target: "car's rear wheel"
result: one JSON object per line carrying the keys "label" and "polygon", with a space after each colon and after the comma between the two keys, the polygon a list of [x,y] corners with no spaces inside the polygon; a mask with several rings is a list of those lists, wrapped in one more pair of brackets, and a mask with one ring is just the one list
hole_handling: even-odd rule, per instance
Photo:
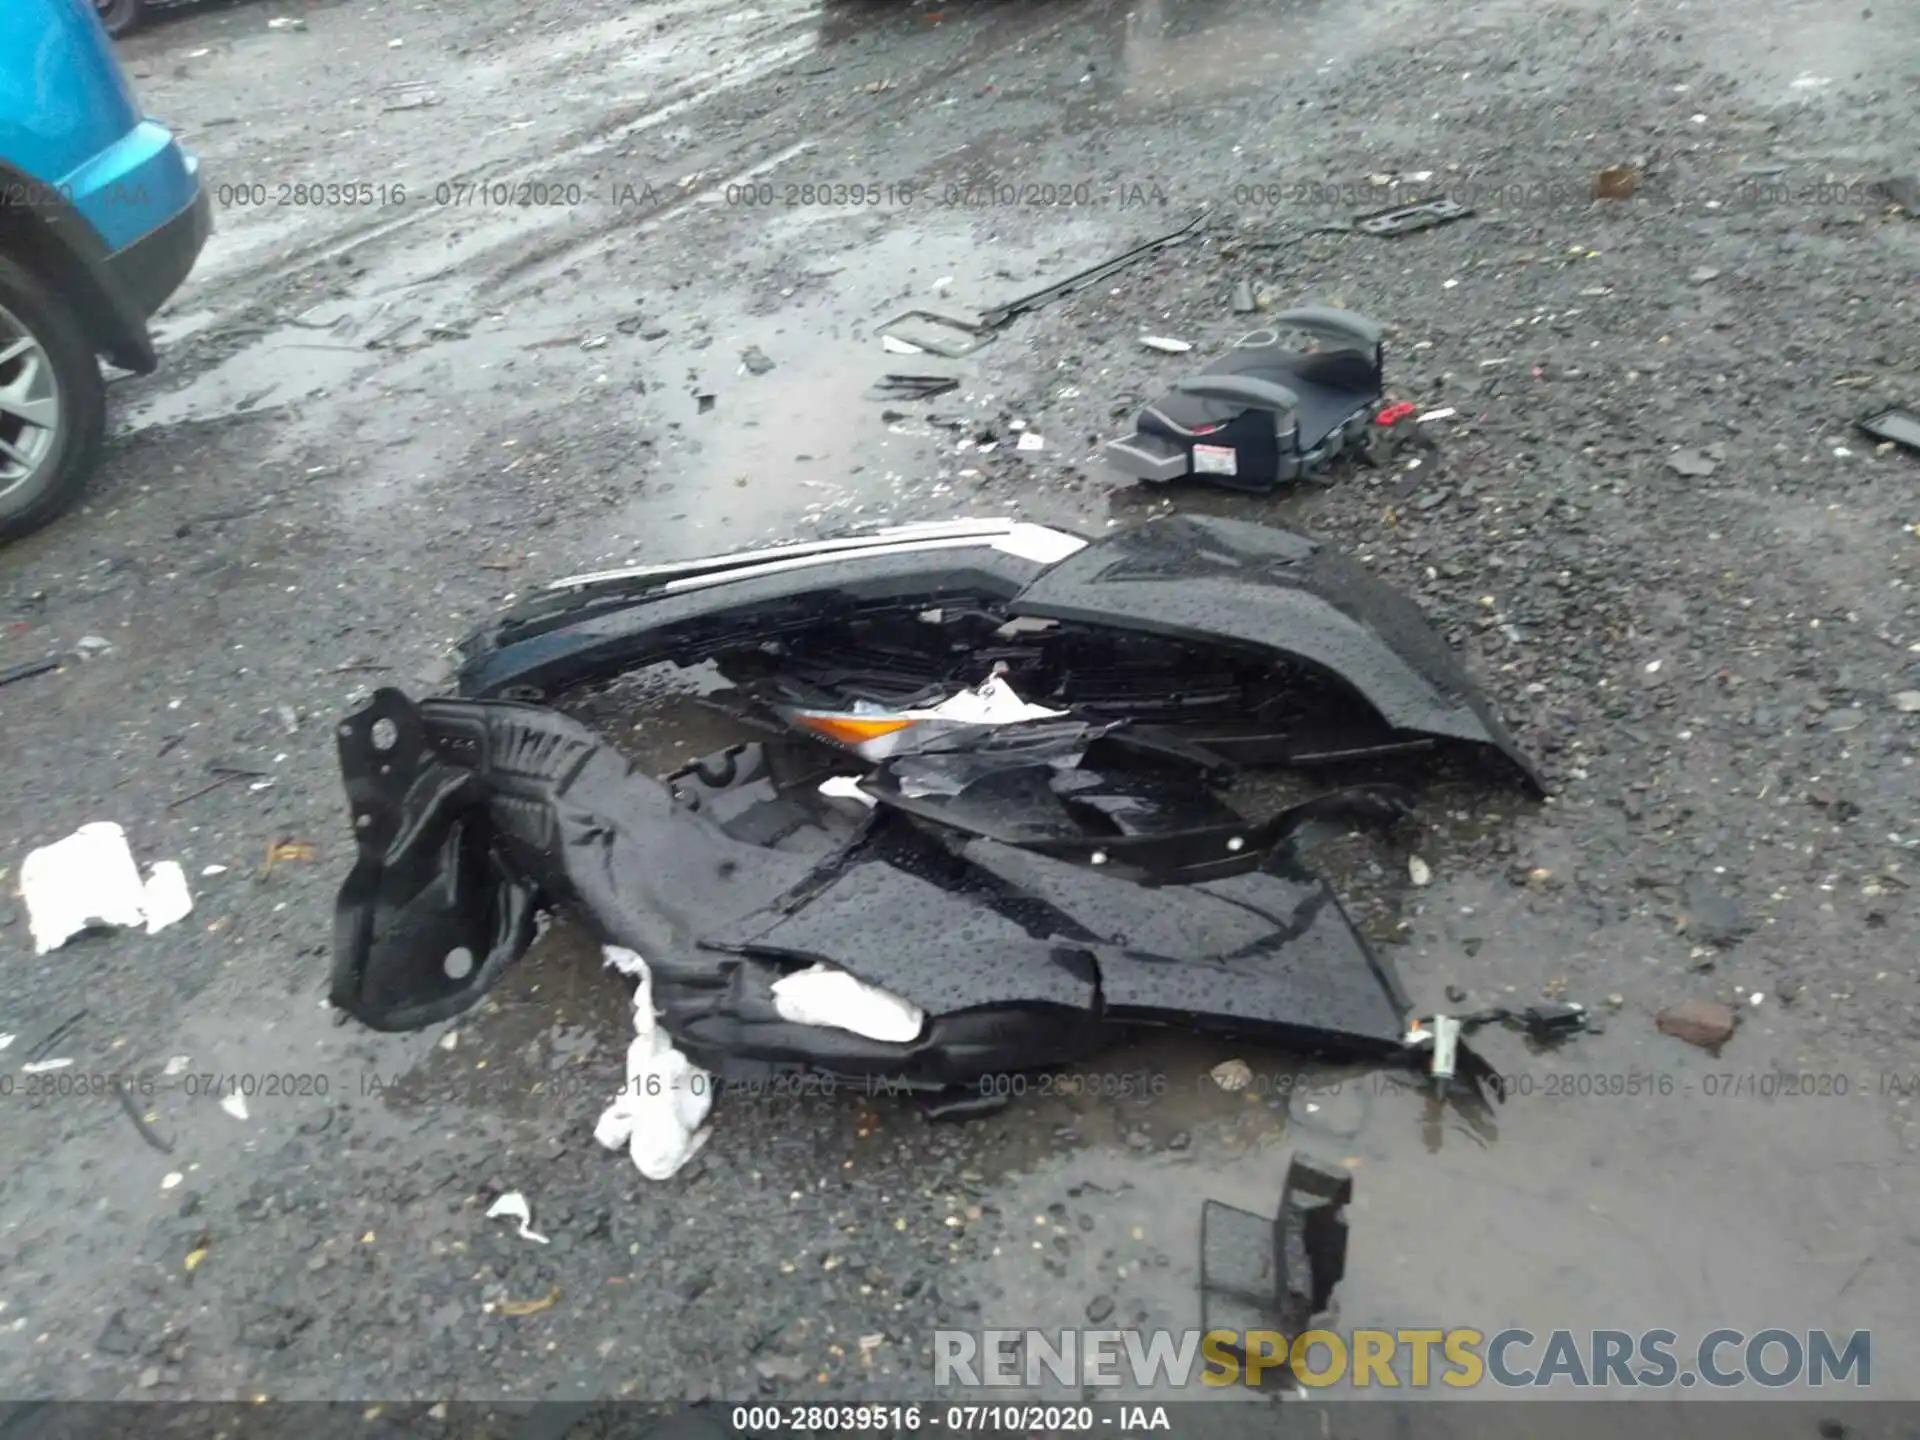
{"label": "car's rear wheel", "polygon": [[117,38],[126,35],[138,26],[143,17],[144,0],[93,0],[97,15],[110,35]]}
{"label": "car's rear wheel", "polygon": [[0,539],[16,538],[44,526],[75,501],[96,466],[105,431],[105,393],[99,365],[82,326],[72,309],[55,291],[18,265],[0,256]]}

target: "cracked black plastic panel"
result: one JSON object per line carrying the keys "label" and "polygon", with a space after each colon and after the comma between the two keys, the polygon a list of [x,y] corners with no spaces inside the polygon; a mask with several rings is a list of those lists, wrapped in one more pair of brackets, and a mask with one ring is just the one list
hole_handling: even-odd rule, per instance
{"label": "cracked black plastic panel", "polygon": [[[647,959],[663,1024],[696,1062],[728,1074],[747,1066],[791,1067],[932,1086],[1082,1058],[1137,1024],[1176,1024],[1281,1038],[1341,1054],[1379,1054],[1397,1045],[1405,1004],[1390,973],[1373,959],[1327,891],[1291,858],[1290,826],[1313,805],[1252,828],[1244,849],[1156,875],[1094,862],[1096,836],[1058,855],[1042,855],[923,820],[887,804],[852,824],[816,795],[815,818],[795,813],[757,746],[701,763],[668,784],[649,779],[578,722],[539,706],[499,701],[411,700],[385,689],[342,726],[341,758],[363,853],[340,896],[333,993],[338,1006],[377,1029],[417,1028],[467,1008],[530,943],[536,902],[568,906],[601,943],[627,947]],[[771,988],[781,975],[820,962],[914,1002],[929,1018],[918,1040],[901,1045],[780,1019]],[[480,964],[460,978],[445,973],[445,955],[464,944]],[[1006,759],[1017,766],[1032,757],[1015,744]]]}
{"label": "cracked black plastic panel", "polygon": [[764,642],[873,614],[906,614],[946,605],[1001,606],[1046,567],[983,544],[934,550],[857,553],[786,571],[680,590],[657,578],[536,596],[468,638],[457,683],[463,697],[491,698],[513,693],[555,694],[567,688],[663,661],[696,662],[725,647]]}
{"label": "cracked black plastic panel", "polygon": [[1212,517],[1181,516],[1155,520],[1107,538],[1050,568],[1007,607],[1011,614],[1239,647],[1312,666],[1346,682],[1399,731],[1490,745],[1513,762],[1536,789],[1543,788],[1538,775],[1453,654],[1410,600],[1347,559],[1312,540],[1267,526]]}
{"label": "cracked black plastic panel", "polygon": [[1364,1055],[1391,1055],[1403,1044],[1408,1004],[1395,973],[1363,942],[1325,883],[1305,868],[1285,842],[1254,859],[1261,868],[1186,885],[1149,887],[1133,884],[1110,873],[984,840],[967,845],[965,853],[999,878],[1100,935],[1103,943],[1094,949],[1104,1013],[1115,1021],[1180,1026],[1284,1044],[1298,1050]]}

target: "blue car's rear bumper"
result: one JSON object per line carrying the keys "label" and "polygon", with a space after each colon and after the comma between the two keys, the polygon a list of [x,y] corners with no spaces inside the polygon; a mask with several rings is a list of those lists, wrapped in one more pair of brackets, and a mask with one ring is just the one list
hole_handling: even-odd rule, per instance
{"label": "blue car's rear bumper", "polygon": [[196,160],[164,125],[145,119],[101,25],[85,0],[0,0],[0,221],[0,251],[32,269],[73,303],[100,351],[125,368],[147,371],[156,362],[146,322],[185,279],[211,230],[211,203]]}

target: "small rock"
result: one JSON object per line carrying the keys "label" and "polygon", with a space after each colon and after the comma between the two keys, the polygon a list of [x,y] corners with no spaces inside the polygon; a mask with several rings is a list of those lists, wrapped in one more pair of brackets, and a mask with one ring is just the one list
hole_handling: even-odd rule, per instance
{"label": "small rock", "polygon": [[160,1383],[161,1373],[158,1367],[151,1366],[143,1369],[138,1378],[139,1387],[143,1389],[153,1389]]}
{"label": "small rock", "polygon": [[1188,1131],[1181,1130],[1171,1136],[1167,1144],[1167,1148],[1172,1151],[1183,1151],[1189,1148],[1191,1144],[1191,1137]]}
{"label": "small rock", "polygon": [[295,17],[276,17],[268,22],[269,30],[286,31],[303,31],[307,29],[306,20]]}
{"label": "small rock", "polygon": [[1616,166],[1602,169],[1596,175],[1592,188],[1592,199],[1622,200],[1632,198],[1637,188],[1637,177],[1635,171],[1629,167]]}
{"label": "small rock", "polygon": [[1430,866],[1418,856],[1409,858],[1408,865],[1409,876],[1413,885],[1420,887],[1428,886],[1433,878]]}
{"label": "small rock", "polygon": [[1150,1147],[1152,1143],[1151,1137],[1147,1132],[1140,1130],[1134,1130],[1129,1132],[1125,1138],[1125,1142],[1128,1148],[1135,1150],[1143,1150]]}
{"label": "small rock", "polygon": [[805,1377],[807,1368],[804,1362],[794,1357],[765,1357],[755,1361],[755,1369],[761,1377],[770,1380],[799,1381]]}
{"label": "small rock", "polygon": [[1892,697],[1892,702],[1897,711],[1905,713],[1911,713],[1920,712],[1920,690],[1908,690],[1895,693]]}
{"label": "small rock", "polygon": [[742,354],[742,363],[752,375],[762,375],[769,372],[775,367],[775,363],[756,346],[749,346]]}
{"label": "small rock", "polygon": [[1463,987],[1456,984],[1451,984],[1446,987],[1445,994],[1449,1003],[1458,1004],[1467,1000],[1469,992]]}
{"label": "small rock", "polygon": [[1244,1089],[1252,1082],[1252,1074],[1249,1066],[1243,1060],[1233,1059],[1214,1067],[1209,1074],[1219,1088],[1229,1092],[1236,1092]]}
{"label": "small rock", "polygon": [[1245,281],[1241,281],[1235,287],[1231,302],[1234,313],[1245,314],[1254,312],[1257,307],[1251,285]]}
{"label": "small rock", "polygon": [[1825,727],[1831,732],[1845,732],[1858,728],[1867,718],[1862,710],[1848,708],[1833,712],[1826,718]]}
{"label": "small rock", "polygon": [[1091,1300],[1086,1307],[1085,1313],[1090,1323],[1098,1324],[1106,1320],[1115,1311],[1115,1302],[1110,1296],[1100,1295]]}
{"label": "small rock", "polygon": [[1325,1089],[1295,1089],[1289,1097],[1288,1112],[1291,1124],[1329,1136],[1348,1140],[1359,1134],[1370,1112],[1367,1097],[1358,1086],[1342,1085]]}
{"label": "small rock", "polygon": [[1611,993],[1605,997],[1605,1004],[1614,1011],[1622,1010],[1626,1002],[1624,996],[1618,993]]}
{"label": "small rock", "polygon": [[1733,1034],[1738,1022],[1735,1012],[1728,1006],[1713,1001],[1688,1000],[1659,1011],[1656,1016],[1656,1024],[1659,1031],[1701,1048],[1717,1052]]}
{"label": "small rock", "polygon": [[1714,461],[1697,450],[1682,449],[1669,456],[1666,462],[1669,469],[1683,476],[1699,478],[1712,475],[1717,467]]}
{"label": "small rock", "polygon": [[108,653],[112,648],[111,642],[105,638],[95,635],[83,636],[76,644],[75,650],[83,656]]}
{"label": "small rock", "polygon": [[1717,268],[1706,266],[1699,266],[1690,272],[1688,278],[1691,283],[1700,284],[1706,283],[1718,278],[1721,273]]}

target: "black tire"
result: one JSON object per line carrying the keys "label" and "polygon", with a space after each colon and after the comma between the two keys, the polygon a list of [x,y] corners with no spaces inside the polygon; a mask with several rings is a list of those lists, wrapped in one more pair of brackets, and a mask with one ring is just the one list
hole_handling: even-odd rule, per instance
{"label": "black tire", "polygon": [[144,0],[94,0],[96,13],[110,36],[120,38],[130,33],[138,27],[144,17]]}
{"label": "black tire", "polygon": [[[105,388],[93,347],[75,313],[52,287],[0,254],[0,306],[19,322],[45,353],[55,384],[59,414],[54,446],[33,475],[17,488],[0,491],[0,541],[19,538],[46,525],[75,502],[97,466],[105,434]],[[8,418],[0,411],[0,438],[7,438]],[[0,389],[9,383],[8,371],[0,369]]]}

